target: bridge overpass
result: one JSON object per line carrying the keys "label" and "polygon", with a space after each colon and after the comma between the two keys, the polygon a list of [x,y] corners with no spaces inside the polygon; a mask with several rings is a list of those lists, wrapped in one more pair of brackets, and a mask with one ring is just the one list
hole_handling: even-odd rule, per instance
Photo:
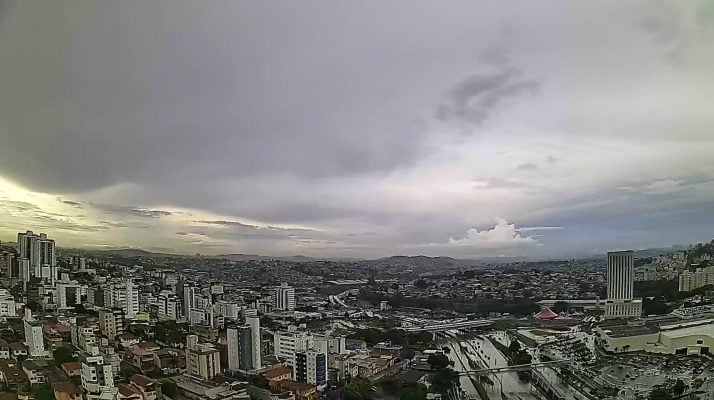
{"label": "bridge overpass", "polygon": [[502,373],[523,371],[535,369],[542,367],[546,367],[571,363],[567,360],[556,360],[558,361],[536,362],[537,363],[524,364],[496,367],[479,369],[462,371],[457,371],[458,375],[478,376],[482,376]]}
{"label": "bridge overpass", "polygon": [[486,327],[491,325],[494,322],[491,320],[466,320],[462,321],[451,322],[447,321],[428,321],[430,322],[423,321],[410,326],[403,327],[402,329],[408,332],[417,332],[421,331],[436,332],[451,330]]}

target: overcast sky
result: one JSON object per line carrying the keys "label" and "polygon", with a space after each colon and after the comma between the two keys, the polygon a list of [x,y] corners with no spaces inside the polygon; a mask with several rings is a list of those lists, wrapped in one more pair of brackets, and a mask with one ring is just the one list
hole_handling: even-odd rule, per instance
{"label": "overcast sky", "polygon": [[154,251],[367,257],[401,254],[447,255],[462,258],[505,256],[558,257],[595,254],[614,249],[666,246],[710,240],[714,232],[714,2],[696,1],[218,1],[0,1],[0,240],[15,240],[18,230],[45,231],[63,247],[138,247]]}

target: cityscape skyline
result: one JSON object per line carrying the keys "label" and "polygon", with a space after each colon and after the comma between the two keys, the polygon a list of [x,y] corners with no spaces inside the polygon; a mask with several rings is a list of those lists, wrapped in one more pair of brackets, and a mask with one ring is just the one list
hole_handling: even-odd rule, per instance
{"label": "cityscape skyline", "polygon": [[648,248],[709,241],[714,220],[714,134],[710,105],[714,90],[710,73],[714,19],[710,3],[615,1],[589,3],[451,3],[447,6],[410,2],[407,14],[399,3],[385,5],[320,3],[316,10],[274,2],[197,4],[187,1],[172,2],[170,7],[116,2],[65,2],[1,1],[0,10],[0,83],[0,240],[12,240],[20,227],[48,231],[65,246],[81,248],[140,248],[153,252],[375,258],[398,254],[463,258],[524,257],[535,259],[589,256],[620,248]]}

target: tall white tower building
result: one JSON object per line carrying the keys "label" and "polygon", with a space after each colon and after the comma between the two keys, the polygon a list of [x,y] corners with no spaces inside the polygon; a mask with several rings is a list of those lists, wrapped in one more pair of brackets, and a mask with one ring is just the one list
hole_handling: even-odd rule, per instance
{"label": "tall white tower building", "polygon": [[42,357],[47,355],[44,346],[43,326],[41,322],[34,319],[30,309],[26,307],[24,322],[25,342],[28,348],[28,352],[31,357]]}
{"label": "tall white tower building", "polygon": [[608,252],[607,277],[607,297],[605,307],[605,318],[636,318],[641,316],[642,310],[642,300],[633,298],[634,274],[634,257],[632,249],[627,251]]}
{"label": "tall white tower building", "polygon": [[295,289],[291,287],[284,281],[280,286],[275,288],[274,297],[274,305],[276,309],[283,310],[291,311],[295,310],[295,306],[296,302],[295,297]]}
{"label": "tall white tower building", "polygon": [[38,235],[29,230],[24,233],[18,233],[18,260],[28,259],[30,271],[36,277],[43,278],[52,283],[58,280],[57,277],[56,252],[54,240],[48,238],[46,234],[42,233]]}
{"label": "tall white tower building", "polygon": [[246,324],[250,327],[251,343],[251,350],[252,362],[253,368],[258,369],[262,368],[261,347],[262,337],[260,327],[260,322],[259,317],[255,316],[245,316]]}

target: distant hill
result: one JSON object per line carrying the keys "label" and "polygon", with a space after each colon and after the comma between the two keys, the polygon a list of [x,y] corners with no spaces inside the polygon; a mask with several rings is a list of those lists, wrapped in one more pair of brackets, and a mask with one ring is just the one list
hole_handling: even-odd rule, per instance
{"label": "distant hill", "polygon": [[210,256],[212,258],[227,259],[233,261],[245,261],[268,260],[275,260],[300,263],[301,262],[331,261],[354,262],[361,261],[360,259],[332,257],[333,258],[318,258],[301,255],[285,256],[268,256],[249,254],[225,254],[223,255]]}
{"label": "distant hill", "polygon": [[374,266],[401,266],[410,267],[418,269],[435,268],[445,268],[462,267],[478,265],[479,262],[472,260],[455,259],[450,257],[432,257],[420,255],[418,256],[394,256],[373,260],[365,261],[365,263]]}
{"label": "distant hill", "polygon": [[148,251],[143,249],[135,248],[111,249],[85,249],[63,248],[58,249],[64,253],[74,253],[81,254],[85,253],[92,254],[98,254],[111,255],[123,257],[188,257],[182,255],[167,253],[159,253]]}

